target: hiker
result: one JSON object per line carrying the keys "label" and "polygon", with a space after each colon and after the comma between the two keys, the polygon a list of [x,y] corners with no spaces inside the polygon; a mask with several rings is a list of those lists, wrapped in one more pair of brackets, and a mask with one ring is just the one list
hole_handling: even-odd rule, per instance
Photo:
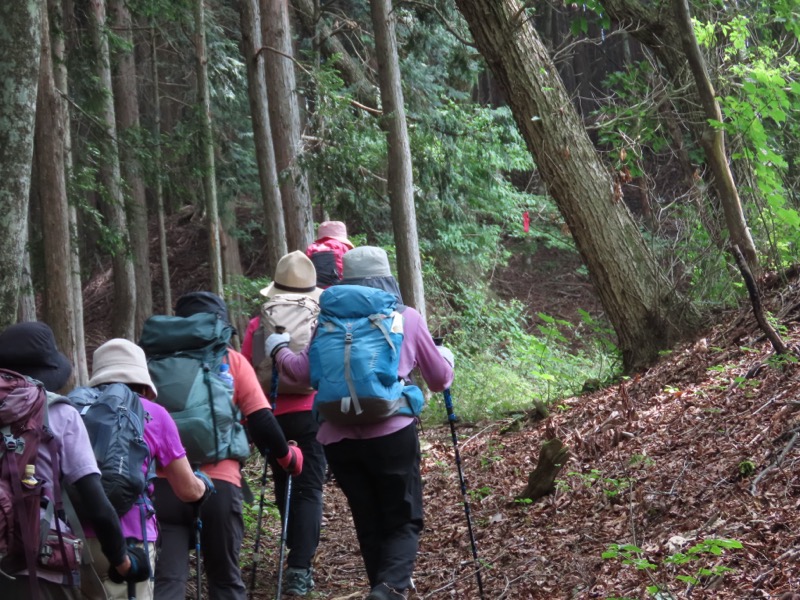
{"label": "hiker", "polygon": [[[328,463],[350,506],[371,590],[366,600],[403,600],[413,585],[411,579],[423,523],[422,486],[420,472],[420,449],[414,416],[395,415],[373,423],[358,425],[336,425],[328,421],[321,423],[317,438],[323,445]],[[432,391],[441,391],[449,387],[453,379],[453,355],[447,347],[435,345],[425,322],[415,309],[400,306],[403,336],[397,375],[407,381],[413,368],[417,368]],[[380,289],[391,293],[400,301],[399,287],[391,272],[386,252],[380,248],[367,246],[354,249],[343,256],[343,284]],[[309,348],[297,354],[289,350],[287,334],[272,334],[266,339],[265,352],[274,355],[281,376],[302,380],[310,377]],[[324,292],[321,298],[323,314],[326,309],[326,295],[336,292],[339,285]],[[318,390],[315,402],[321,397]],[[321,335],[322,324],[316,334]]]}
{"label": "hiker", "polygon": [[[314,390],[307,383],[289,381],[288,377],[280,379],[273,407],[275,416],[286,437],[296,440],[304,456],[303,472],[293,479],[290,501],[287,540],[288,553],[287,566],[283,579],[283,593],[296,596],[307,596],[314,587],[312,561],[319,543],[323,508],[323,492],[326,464],[322,446],[316,439],[318,424],[312,413]],[[255,367],[265,393],[270,394],[272,363],[264,353],[265,328],[270,326],[269,333],[274,332],[274,325],[293,324],[306,329],[302,350],[313,332],[319,308],[317,303],[322,290],[315,286],[316,274],[311,260],[301,252],[295,251],[282,257],[277,266],[273,283],[259,292],[267,299],[263,309],[265,313],[252,319],[242,346],[242,353]],[[285,518],[285,501],[288,476],[271,455],[269,460],[273,476],[275,497],[281,516]],[[301,335],[293,335],[293,341],[300,339]]]}
{"label": "hiker", "polygon": [[[239,563],[239,556],[244,533],[241,465],[247,457],[234,453],[235,458],[212,459],[201,465],[201,470],[211,478],[216,491],[204,504],[199,515],[192,507],[180,501],[166,480],[159,476],[155,483],[155,505],[161,532],[155,579],[155,597],[164,599],[185,598],[189,567],[189,553],[201,517],[200,544],[210,600],[247,599]],[[269,452],[283,469],[292,475],[300,475],[303,465],[303,454],[294,442],[287,442],[272,412],[252,367],[240,353],[228,347],[223,359],[228,377],[232,377],[232,404],[246,418],[246,427],[256,447],[263,453]],[[175,314],[189,325],[203,315],[212,315],[228,332],[224,339],[228,339],[232,329],[225,302],[212,292],[201,291],[184,294],[176,303]],[[159,400],[167,393],[164,383],[154,376],[154,359],[145,343],[147,322],[140,343],[150,358],[149,369],[159,391]],[[178,426],[185,447],[187,442],[178,422]],[[190,463],[194,462],[191,451],[187,448]],[[174,372],[173,377],[179,378],[182,374]],[[155,321],[156,328],[163,321]],[[232,447],[239,444],[233,439]],[[244,451],[248,451],[246,438]]]}
{"label": "hiker", "polygon": [[[127,582],[142,582],[150,577],[149,564],[142,548],[128,547],[116,512],[103,491],[100,474],[86,429],[78,412],[68,401],[58,401],[58,393],[68,381],[72,368],[70,362],[57,348],[52,330],[44,322],[27,322],[10,326],[0,334],[0,368],[8,369],[42,383],[50,405],[47,411],[47,427],[53,435],[55,444],[40,442],[35,467],[35,478],[44,482],[44,495],[48,503],[57,505],[66,494],[58,494],[56,489],[67,484],[73,487],[84,508],[87,521],[96,533],[100,549],[115,576]],[[14,573],[14,579],[0,573],[0,587],[4,600],[26,600],[32,597],[32,586],[38,585],[40,598],[76,599],[85,597],[77,586],[81,584],[77,577],[69,577],[66,572],[78,569],[78,564],[68,564],[65,568],[41,564],[44,553],[40,553],[38,535],[33,541],[39,564],[36,569],[36,584],[32,583],[29,572]],[[66,514],[60,514],[59,535],[55,519],[51,522],[49,538],[74,538],[74,520],[68,524]],[[54,553],[63,554],[64,547],[55,546]],[[42,516],[49,515],[49,510],[42,507]],[[104,595],[93,595],[89,598],[104,598]],[[58,466],[58,473],[54,473],[54,465]]]}
{"label": "hiker", "polygon": [[311,259],[316,271],[316,284],[318,288],[324,289],[339,282],[342,278],[343,269],[342,256],[355,247],[348,238],[346,226],[342,221],[325,221],[318,226],[317,239],[306,248],[306,255]]}
{"label": "hiker", "polygon": [[[143,436],[151,458],[166,479],[177,498],[186,503],[200,505],[207,499],[214,489],[211,481],[201,472],[193,473],[180,439],[176,425],[166,409],[152,401],[157,398],[157,391],[150,377],[144,352],[140,347],[127,339],[110,339],[95,350],[92,364],[93,370],[89,385],[92,389],[117,383],[123,384],[138,395],[145,414]],[[155,570],[155,545],[158,535],[156,516],[149,498],[152,493],[152,484],[146,481],[145,497],[120,518],[122,531],[129,543],[134,542],[136,546],[144,548],[145,539],[147,543],[146,551],[153,573]],[[128,589],[119,580],[114,581],[107,576],[108,564],[101,556],[93,561],[110,600],[129,600]],[[136,600],[153,599],[153,581],[149,580],[136,584]],[[88,545],[94,556],[98,556],[99,543],[91,526],[87,523],[84,527]],[[148,473],[150,466],[149,461],[139,467],[142,472]]]}

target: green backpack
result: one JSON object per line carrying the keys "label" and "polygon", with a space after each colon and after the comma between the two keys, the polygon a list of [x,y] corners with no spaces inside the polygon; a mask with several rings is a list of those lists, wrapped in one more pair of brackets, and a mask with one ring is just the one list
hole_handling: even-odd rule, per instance
{"label": "green backpack", "polygon": [[169,412],[176,424],[189,461],[193,466],[218,462],[224,459],[234,459],[244,462],[249,455],[249,446],[240,411],[233,401],[233,386],[220,375],[220,367],[227,353],[229,341],[233,333],[233,328],[213,313],[198,313],[187,317],[153,316],[145,322],[139,344],[147,354],[149,372],[159,395],[155,401]]}

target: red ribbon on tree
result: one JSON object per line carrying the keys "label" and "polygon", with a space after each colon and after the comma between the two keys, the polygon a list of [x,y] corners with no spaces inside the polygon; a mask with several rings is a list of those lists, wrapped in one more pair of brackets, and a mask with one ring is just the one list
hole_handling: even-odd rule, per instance
{"label": "red ribbon on tree", "polygon": [[528,233],[530,228],[530,219],[528,211],[523,212],[523,228],[525,233]]}

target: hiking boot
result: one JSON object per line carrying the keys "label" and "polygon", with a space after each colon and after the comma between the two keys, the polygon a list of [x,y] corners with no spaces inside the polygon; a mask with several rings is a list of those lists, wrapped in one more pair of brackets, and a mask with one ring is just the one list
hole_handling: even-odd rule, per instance
{"label": "hiking boot", "polygon": [[299,596],[303,597],[308,595],[315,585],[312,576],[312,569],[291,568],[290,566],[284,573],[283,595]]}
{"label": "hiking boot", "polygon": [[406,600],[406,594],[403,592],[395,590],[386,584],[382,583],[375,587],[366,598],[365,600]]}

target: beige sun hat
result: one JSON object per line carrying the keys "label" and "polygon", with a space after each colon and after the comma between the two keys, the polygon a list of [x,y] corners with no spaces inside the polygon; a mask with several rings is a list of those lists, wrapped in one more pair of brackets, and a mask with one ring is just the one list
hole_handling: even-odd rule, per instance
{"label": "beige sun hat", "polygon": [[354,246],[347,236],[347,229],[345,223],[338,221],[324,221],[318,226],[317,239],[330,238],[335,239],[347,245],[352,249]]}
{"label": "beige sun hat", "polygon": [[93,355],[93,363],[92,376],[88,385],[93,387],[104,384],[117,383],[143,385],[151,389],[153,398],[157,397],[157,389],[153,383],[148,370],[146,357],[142,348],[127,339],[115,338],[106,342],[96,349]]}
{"label": "beige sun hat", "polygon": [[260,290],[260,294],[268,298],[281,294],[302,294],[318,301],[323,290],[316,286],[316,270],[311,260],[302,252],[298,250],[290,253],[282,257],[277,265],[274,280],[268,287]]}

